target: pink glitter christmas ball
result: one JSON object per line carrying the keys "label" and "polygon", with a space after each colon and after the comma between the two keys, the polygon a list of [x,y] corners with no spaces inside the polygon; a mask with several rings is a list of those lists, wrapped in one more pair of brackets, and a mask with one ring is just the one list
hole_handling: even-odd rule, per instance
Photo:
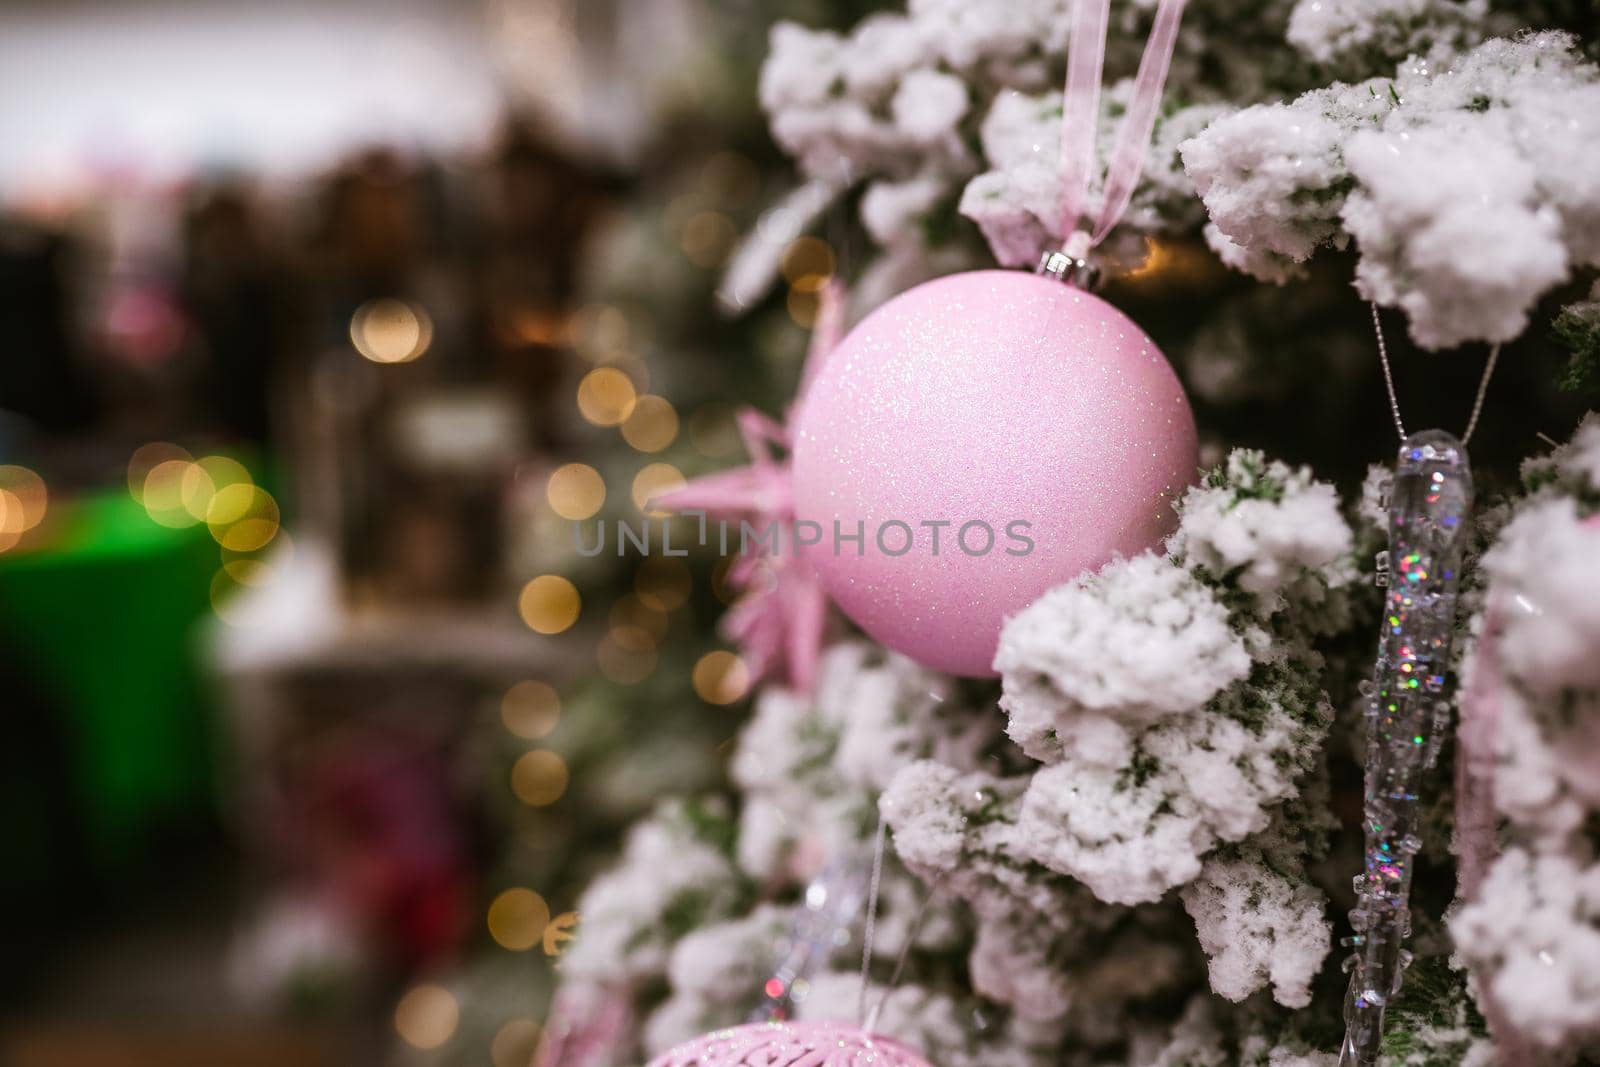
{"label": "pink glitter christmas ball", "polygon": [[1197,440],[1192,411],[1171,366],[1145,333],[1119,311],[1094,295],[1050,279],[1014,271],[979,271],[945,277],[914,288],[879,308],[845,338],[812,383],[799,414],[792,459],[797,533],[833,600],[874,639],[928,666],[966,676],[989,676],[1002,622],[1048,590],[1119,555],[1129,556],[1158,545],[1175,526],[1174,502],[1197,472]]}
{"label": "pink glitter christmas ball", "polygon": [[839,1022],[775,1022],[752,1024],[716,1031],[674,1048],[651,1061],[648,1067],[931,1067],[929,1063],[901,1043],[885,1037],[867,1034],[857,1027]]}

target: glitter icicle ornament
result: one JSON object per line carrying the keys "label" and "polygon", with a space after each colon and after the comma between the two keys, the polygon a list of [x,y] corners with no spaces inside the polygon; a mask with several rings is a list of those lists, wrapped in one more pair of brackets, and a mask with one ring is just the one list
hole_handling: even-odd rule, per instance
{"label": "glitter icicle ornament", "polygon": [[676,1047],[650,1061],[648,1067],[932,1067],[928,1062],[900,1042],[870,1034],[853,1025],[836,1022],[771,1022],[752,1024],[716,1031]]}
{"label": "glitter icicle ornament", "polygon": [[1173,370],[1148,336],[1119,310],[1075,285],[1089,273],[1087,255],[1121,217],[1138,182],[1175,40],[1184,0],[1161,0],[1130,103],[1112,151],[1092,228],[1078,225],[1088,210],[1109,0],[1082,0],[1074,6],[1062,143],[1064,251],[1047,254],[1036,277],[1013,271],[974,271],[928,282],[882,305],[843,340],[809,389],[798,416],[793,452],[795,539],[839,607],[877,641],[929,667],[960,675],[989,677],[1002,623],[1048,590],[1121,556],[1132,556],[1157,545],[1176,525],[1174,504],[1198,466],[1193,415]]}
{"label": "glitter icicle ornament", "polygon": [[1474,491],[1465,445],[1444,431],[1430,430],[1407,437],[1401,446],[1389,503],[1389,580],[1373,680],[1365,684],[1367,745],[1364,814],[1365,848],[1363,871],[1353,880],[1358,902],[1349,916],[1354,933],[1344,941],[1354,950],[1346,965],[1351,977],[1345,1005],[1346,1034],[1339,1061],[1341,1067],[1377,1064],[1387,1003],[1399,990],[1411,954],[1402,946],[1410,931],[1409,898],[1415,853],[1420,849],[1418,797],[1426,771],[1434,765],[1450,716],[1446,679],[1455,622],[1461,555]]}
{"label": "glitter icicle ornament", "polygon": [[829,955],[848,942],[853,923],[865,904],[876,866],[870,856],[849,850],[809,881],[794,912],[788,934],[783,940],[784,952],[763,986],[764,1001],[749,1020],[753,1022],[788,1020],[796,1001],[803,998],[813,973],[827,962]]}

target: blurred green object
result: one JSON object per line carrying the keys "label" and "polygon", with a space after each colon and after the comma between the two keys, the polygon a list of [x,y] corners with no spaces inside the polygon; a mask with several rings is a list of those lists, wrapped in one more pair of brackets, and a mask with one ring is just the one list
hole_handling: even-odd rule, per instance
{"label": "blurred green object", "polygon": [[[203,524],[178,530],[159,525],[125,492],[106,491],[51,504],[48,536],[34,547],[0,555],[0,624],[9,652],[45,706],[67,713],[60,725],[91,864],[103,874],[130,865],[162,823],[202,814],[210,791],[212,762],[199,660],[197,624],[210,614],[210,582],[219,565],[218,548]],[[7,814],[27,821],[28,811]]]}

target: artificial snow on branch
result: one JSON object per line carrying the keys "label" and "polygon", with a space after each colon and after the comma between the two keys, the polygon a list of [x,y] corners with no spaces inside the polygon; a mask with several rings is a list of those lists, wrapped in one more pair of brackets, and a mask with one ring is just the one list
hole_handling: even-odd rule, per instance
{"label": "artificial snow on branch", "polygon": [[[1594,652],[1600,645],[1600,573],[1594,566],[1600,547],[1600,418],[1590,414],[1569,444],[1524,467],[1524,480],[1531,490],[1481,563],[1488,577],[1479,640],[1465,671],[1473,680],[1472,716],[1488,716],[1490,793],[1511,845],[1489,864],[1481,883],[1451,918],[1450,931],[1460,956],[1474,973],[1479,1000],[1509,1033],[1497,1036],[1531,1045],[1563,1062],[1600,1049],[1600,979],[1593,962],[1600,957],[1600,862],[1596,859],[1593,829],[1600,806],[1600,670]],[[1474,717],[1462,729],[1485,729]]]}
{"label": "artificial snow on branch", "polygon": [[1585,58],[1569,34],[1549,30],[1513,39],[1491,39],[1456,57],[1444,52],[1403,61],[1395,75],[1311,91],[1288,103],[1257,105],[1220,119],[1181,147],[1184,163],[1211,216],[1208,236],[1226,263],[1268,280],[1284,281],[1319,248],[1355,242],[1358,251],[1357,284],[1364,297],[1405,310],[1416,342],[1433,349],[1474,341],[1509,341],[1524,331],[1533,303],[1577,268],[1600,265],[1600,68]]}

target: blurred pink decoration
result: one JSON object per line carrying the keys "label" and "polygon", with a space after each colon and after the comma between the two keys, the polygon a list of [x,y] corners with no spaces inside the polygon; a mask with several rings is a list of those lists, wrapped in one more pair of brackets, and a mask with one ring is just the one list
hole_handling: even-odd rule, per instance
{"label": "blurred pink decoration", "polygon": [[[826,596],[813,566],[791,545],[775,552],[760,538],[750,552],[739,550],[726,573],[727,586],[741,595],[722,620],[721,632],[738,646],[754,681],[781,673],[792,688],[807,693],[813,686],[826,620]],[[791,423],[818,372],[843,335],[844,293],[838,281],[830,281],[820,290],[818,310],[796,397],[783,424],[750,407],[738,414],[739,429],[751,461],[748,466],[695,479],[683,487],[654,498],[651,504],[682,512],[702,512],[710,516],[748,521],[762,534],[770,523],[789,529],[794,517],[790,460],[776,457],[774,448],[788,453],[792,446]]]}
{"label": "blurred pink decoration", "polygon": [[898,1041],[868,1033],[852,1025],[836,1022],[772,1022],[751,1024],[713,1032],[675,1048],[651,1061],[648,1067],[930,1067],[928,1062]]}
{"label": "blurred pink decoration", "polygon": [[572,987],[563,987],[552,1007],[531,1067],[610,1067],[632,1039],[633,1022],[630,995],[622,989],[593,988],[580,991]]}

